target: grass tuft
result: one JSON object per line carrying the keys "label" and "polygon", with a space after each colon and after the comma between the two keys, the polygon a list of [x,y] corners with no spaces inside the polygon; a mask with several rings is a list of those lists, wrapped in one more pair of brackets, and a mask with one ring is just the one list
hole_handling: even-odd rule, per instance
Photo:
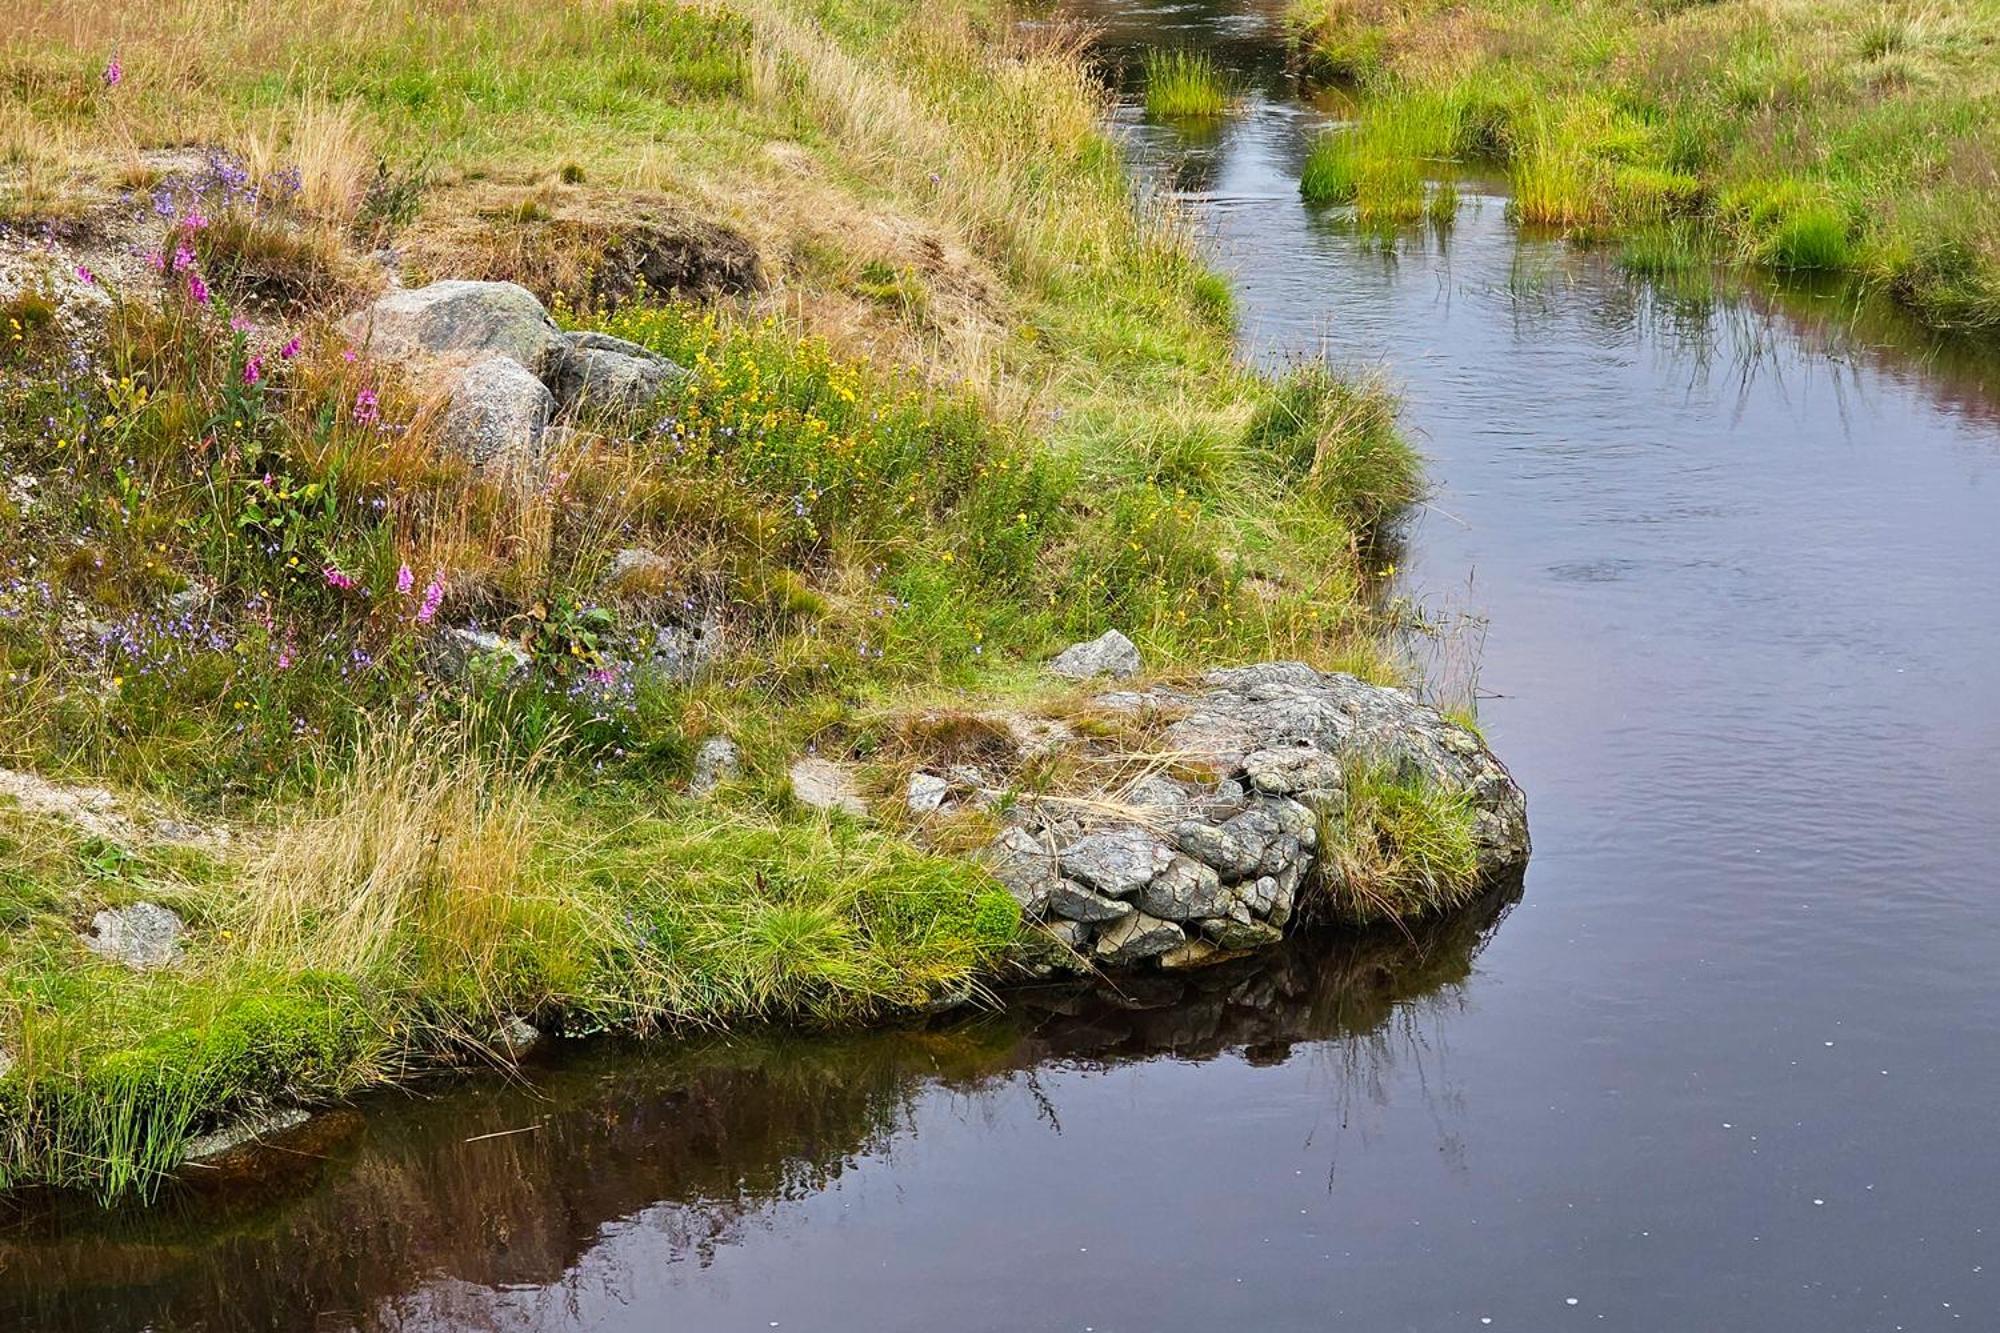
{"label": "grass tuft", "polygon": [[1349,765],[1342,804],[1322,810],[1313,911],[1333,919],[1360,922],[1410,919],[1447,911],[1469,902],[1479,890],[1475,808],[1469,794],[1447,790],[1420,773],[1383,762],[1362,762]]}
{"label": "grass tuft", "polygon": [[1148,116],[1163,121],[1211,120],[1226,114],[1233,96],[1226,78],[1211,56],[1204,52],[1186,48],[1149,49],[1143,56],[1144,106]]}

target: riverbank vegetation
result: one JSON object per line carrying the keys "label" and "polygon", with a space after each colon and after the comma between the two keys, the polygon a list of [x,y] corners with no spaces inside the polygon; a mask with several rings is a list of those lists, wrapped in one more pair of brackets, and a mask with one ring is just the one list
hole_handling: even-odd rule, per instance
{"label": "riverbank vegetation", "polygon": [[1355,84],[1365,97],[1360,126],[1316,151],[1308,194],[1391,216],[1408,211],[1419,187],[1412,178],[1449,176],[1451,162],[1500,163],[1512,178],[1513,208],[1522,222],[1635,247],[1641,267],[1719,257],[1778,269],[1848,272],[1894,297],[1934,327],[1988,331],[2000,326],[2000,5],[1987,0],[1943,4],[1728,0],[1700,4],[1605,0],[1563,5],[1517,0],[1465,4],[1423,0],[1298,0],[1290,14],[1308,69]]}
{"label": "riverbank vegetation", "polygon": [[[852,753],[874,719],[978,692],[1015,700],[1043,688],[1037,666],[1062,644],[1119,627],[1158,671],[1277,656],[1391,675],[1364,596],[1363,556],[1418,490],[1385,393],[1314,371],[1271,381],[1234,363],[1227,292],[1172,211],[1132,196],[1074,34],[1023,36],[983,5],[859,4],[325,0],[247,13],[181,0],[115,7],[32,0],[0,20],[0,59],[14,94],[0,113],[0,460],[0,767],[117,790],[50,810],[0,800],[0,1183],[148,1190],[195,1136],[270,1104],[327,1099],[446,1060],[512,1058],[517,1019],[570,1032],[864,1018],[967,994],[1022,945],[1014,901],[981,871],[886,828],[801,807],[786,774],[799,755]],[[389,267],[410,284],[453,276],[523,282],[572,326],[616,333],[690,369],[640,415],[579,414],[533,485],[476,469],[442,443],[433,405],[340,328]],[[148,901],[186,922],[176,962],[143,972],[89,950],[80,937],[97,912]],[[703,745],[727,737],[741,760],[690,791]]]}

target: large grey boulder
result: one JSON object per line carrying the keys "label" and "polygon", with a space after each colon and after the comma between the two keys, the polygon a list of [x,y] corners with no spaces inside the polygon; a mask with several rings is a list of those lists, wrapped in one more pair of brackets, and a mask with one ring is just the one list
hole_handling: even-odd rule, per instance
{"label": "large grey boulder", "polygon": [[402,363],[493,355],[503,356],[531,371],[542,371],[562,341],[562,334],[536,297],[524,287],[508,282],[445,280],[417,288],[393,289],[347,321],[346,331],[376,357]]}
{"label": "large grey boulder", "polygon": [[1072,645],[1050,662],[1047,669],[1051,674],[1068,679],[1082,680],[1102,676],[1128,678],[1138,674],[1142,664],[1137,648],[1125,635],[1114,629],[1091,641]]}
{"label": "large grey boulder", "polygon": [[1061,919],[1073,922],[1090,924],[1117,920],[1132,914],[1137,910],[1131,903],[1100,894],[1074,881],[1065,879],[1059,881],[1049,895],[1049,912]]}
{"label": "large grey boulder", "polygon": [[140,971],[155,970],[179,963],[182,954],[181,937],[184,928],[181,918],[171,910],[149,902],[141,902],[128,907],[101,911],[93,918],[92,932],[81,937],[86,946],[100,955]]}
{"label": "large grey boulder", "polygon": [[1164,871],[1139,890],[1135,900],[1140,910],[1156,917],[1178,921],[1218,915],[1227,911],[1231,896],[1223,887],[1218,872],[1209,866],[1184,855],[1176,855]]}
{"label": "large grey boulder", "polygon": [[554,397],[540,379],[510,356],[490,352],[451,373],[449,392],[439,426],[441,441],[476,464],[530,467],[540,461],[549,425],[557,406]]}
{"label": "large grey boulder", "polygon": [[670,382],[686,375],[686,371],[638,344],[595,331],[565,334],[550,359],[549,384],[564,407],[579,406],[615,411],[636,411],[648,406]]}

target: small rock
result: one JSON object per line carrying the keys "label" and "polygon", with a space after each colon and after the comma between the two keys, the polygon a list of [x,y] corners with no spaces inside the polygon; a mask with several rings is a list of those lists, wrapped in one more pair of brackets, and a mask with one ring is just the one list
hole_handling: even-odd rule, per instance
{"label": "small rock", "polygon": [[1094,953],[1101,965],[1124,966],[1167,953],[1185,942],[1186,935],[1179,925],[1149,916],[1141,911],[1133,914],[1105,928],[1095,942]]}
{"label": "small rock", "polygon": [[740,751],[734,741],[725,736],[712,736],[703,741],[696,753],[688,791],[691,796],[705,797],[711,794],[723,783],[735,779],[741,772]]}
{"label": "small rock", "polygon": [[1212,867],[1185,855],[1175,855],[1166,869],[1140,890],[1135,900],[1140,910],[1164,919],[1181,921],[1218,915],[1228,910],[1229,893],[1221,885],[1218,874]]}
{"label": "small rock", "polygon": [[1166,971],[1185,971],[1222,964],[1245,956],[1243,952],[1223,949],[1205,938],[1195,937],[1159,956],[1159,966]]}
{"label": "small rock", "polygon": [[1110,897],[1130,896],[1167,868],[1174,858],[1172,852],[1153,834],[1137,825],[1120,825],[1085,834],[1060,852],[1063,873]]}
{"label": "small rock", "polygon": [[1343,764],[1338,756],[1306,743],[1261,749],[1246,755],[1243,762],[1246,777],[1253,788],[1265,794],[1286,795],[1297,792],[1336,789],[1344,784]]}
{"label": "small rock", "polygon": [[1174,833],[1176,843],[1182,852],[1203,862],[1220,872],[1234,876],[1241,876],[1254,870],[1262,854],[1264,844],[1248,845],[1227,825],[1217,825],[1197,820],[1186,820],[1175,826]]}
{"label": "small rock", "polygon": [[1125,803],[1150,811],[1156,811],[1166,815],[1179,815],[1189,807],[1194,798],[1187,788],[1159,774],[1153,774],[1136,781],[1124,794]]}
{"label": "small rock", "polygon": [[528,370],[539,372],[562,342],[561,333],[533,294],[515,283],[448,280],[417,288],[391,290],[347,322],[346,331],[380,359],[405,362],[434,358],[498,354]]}
{"label": "small rock", "polygon": [[946,779],[927,773],[919,772],[911,774],[906,793],[906,804],[911,813],[919,815],[935,813],[941,809],[951,789],[951,785]]}
{"label": "small rock", "polygon": [[537,377],[513,358],[496,353],[483,356],[460,369],[452,379],[448,400],[439,424],[440,440],[476,464],[523,466],[539,461],[545,435],[556,408],[555,398]]}
{"label": "small rock", "polygon": [[1134,913],[1136,909],[1131,903],[1103,896],[1071,880],[1061,880],[1051,892],[1047,909],[1059,918],[1079,922],[1094,923],[1117,920]]}
{"label": "small rock", "polygon": [[694,682],[721,658],[724,638],[719,621],[711,616],[698,625],[661,625],[655,629],[649,650],[636,669],[643,674],[651,674],[672,683],[685,684]]}
{"label": "small rock", "polygon": [[550,386],[564,407],[582,406],[617,411],[637,411],[652,403],[669,381],[685,376],[686,371],[640,345],[600,333],[587,332],[568,334],[552,356]]}
{"label": "small rock", "polygon": [[525,677],[532,667],[531,655],[517,642],[494,633],[469,628],[447,627],[436,636],[431,664],[432,670],[443,678],[464,683],[493,678],[500,682],[509,682]]}
{"label": "small rock", "polygon": [[1221,948],[1228,950],[1250,950],[1266,947],[1284,939],[1282,930],[1260,922],[1246,922],[1224,917],[1205,920],[1200,923],[1201,932]]}
{"label": "small rock", "polygon": [[151,970],[172,966],[180,960],[183,922],[175,912],[147,901],[129,907],[100,911],[92,920],[92,933],[81,938],[92,951],[137,970]]}
{"label": "small rock", "polygon": [[519,1059],[540,1043],[543,1033],[519,1015],[509,1015],[502,1019],[490,1042],[494,1049],[512,1059]]}
{"label": "small rock", "polygon": [[4,1047],[0,1047],[0,1079],[4,1079],[13,1068],[16,1062],[16,1058],[11,1051]]}
{"label": "small rock", "polygon": [[1066,920],[1057,920],[1047,924],[1046,929],[1053,938],[1066,947],[1074,951],[1081,951],[1089,944],[1092,933],[1091,927],[1085,923]]}
{"label": "small rock", "polygon": [[867,815],[867,808],[856,787],[851,772],[846,766],[818,757],[805,757],[794,763],[789,772],[794,797],[803,804],[815,809],[839,812],[858,817]]}
{"label": "small rock", "polygon": [[1082,680],[1104,675],[1122,679],[1138,675],[1142,665],[1138,650],[1129,638],[1114,629],[1091,641],[1072,645],[1051,661],[1047,669],[1051,674],[1068,679]]}
{"label": "small rock", "polygon": [[600,582],[605,595],[612,600],[641,601],[656,598],[668,585],[673,575],[673,566],[665,557],[649,549],[632,547],[619,550],[612,558]]}
{"label": "small rock", "polygon": [[187,1162],[203,1162],[221,1157],[262,1137],[298,1127],[311,1119],[307,1112],[296,1108],[287,1108],[250,1116],[218,1130],[191,1140],[184,1149],[183,1160]]}
{"label": "small rock", "polygon": [[1012,827],[1005,830],[986,849],[981,859],[995,879],[1005,886],[1020,905],[1024,915],[1033,918],[1043,915],[1049,908],[1051,896],[1060,883],[1055,855],[1042,841],[1024,829]]}

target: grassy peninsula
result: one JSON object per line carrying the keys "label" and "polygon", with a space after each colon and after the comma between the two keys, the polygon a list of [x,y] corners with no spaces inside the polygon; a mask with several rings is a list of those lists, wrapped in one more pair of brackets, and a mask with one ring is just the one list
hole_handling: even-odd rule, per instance
{"label": "grassy peninsula", "polygon": [[1720,258],[1779,269],[1851,273],[1937,328],[1988,331],[2000,326],[2000,21],[1993,0],[1866,2],[1858,0],[1473,0],[1297,0],[1289,16],[1307,69],[1354,84],[1364,96],[1360,129],[1328,138],[1305,173],[1309,196],[1355,203],[1364,215],[1404,221],[1425,211],[1423,180],[1450,159],[1500,163],[1512,177],[1514,209],[1522,222],[1621,245],[1633,266],[1655,273]]}
{"label": "grassy peninsula", "polygon": [[[1131,192],[1074,32],[1023,32],[985,3],[323,0],[250,8],[200,0],[25,0],[0,20],[0,678],[0,1166],[0,1183],[148,1190],[196,1135],[268,1104],[331,1098],[444,1061],[507,1057],[511,1016],[578,1031],[859,1019],[961,993],[1024,947],[1015,901],[955,850],[992,828],[904,830],[802,808],[787,766],[807,752],[879,759],[888,783],[907,719],[1048,690],[1038,666],[1065,643],[1119,627],[1158,671],[1277,656],[1389,675],[1362,593],[1366,544],[1417,492],[1414,462],[1381,392],[1318,372],[1272,381],[1233,361],[1229,294],[1177,215]],[[340,326],[394,272],[403,282],[500,278],[527,285],[570,327],[615,333],[689,368],[644,414],[572,420],[542,483],[508,485],[442,448],[423,395]],[[97,910],[144,901],[172,908],[189,927],[175,966],[140,972],[90,952],[78,937]],[[625,671],[626,637],[664,618],[704,632],[698,672]],[[490,629],[529,662],[439,664],[441,627]],[[719,736],[738,745],[742,765],[705,798],[687,792],[700,746]]]}

